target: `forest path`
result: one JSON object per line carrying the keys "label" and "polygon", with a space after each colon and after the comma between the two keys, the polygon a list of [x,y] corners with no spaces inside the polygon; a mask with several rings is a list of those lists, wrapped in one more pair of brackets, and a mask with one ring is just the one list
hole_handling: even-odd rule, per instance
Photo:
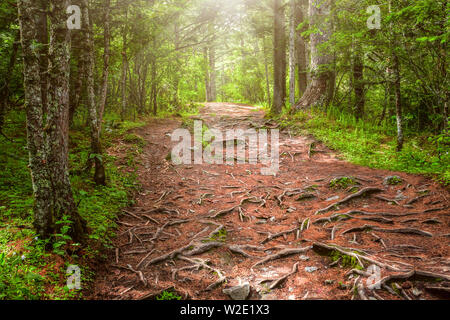
{"label": "forest path", "polygon": [[[222,289],[248,283],[251,289],[248,299],[352,299],[356,290],[356,298],[397,299],[435,299],[448,295],[450,283],[449,234],[450,217],[448,191],[426,177],[363,167],[340,160],[337,155],[311,137],[291,136],[289,132],[280,132],[280,167],[277,176],[260,175],[261,164],[210,164],[173,166],[166,158],[175,144],[169,135],[182,124],[179,119],[154,119],[144,128],[136,130],[148,143],[141,157],[138,172],[143,191],[136,196],[136,205],[125,210],[119,221],[118,235],[106,263],[97,269],[97,279],[90,299],[152,299],[164,290],[173,291],[188,299],[229,299]],[[208,126],[220,129],[277,128],[276,124],[264,119],[264,114],[253,107],[226,103],[208,103],[195,118],[203,120]],[[380,290],[369,290],[362,287],[380,280]],[[386,178],[396,175],[402,179],[397,184],[386,184]],[[338,180],[332,188],[330,182],[344,176],[354,178]],[[119,146],[109,152],[123,153]],[[367,268],[374,264],[380,266],[380,274],[375,267]],[[359,265],[361,270],[348,272]],[[314,142],[314,152],[309,151]]]}

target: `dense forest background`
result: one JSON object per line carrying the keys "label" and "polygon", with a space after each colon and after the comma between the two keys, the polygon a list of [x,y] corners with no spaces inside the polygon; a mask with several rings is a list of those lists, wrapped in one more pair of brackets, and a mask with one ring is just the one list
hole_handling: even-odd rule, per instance
{"label": "dense forest background", "polygon": [[[188,116],[197,112],[202,101],[218,101],[251,104],[262,108],[283,127],[305,130],[339,151],[349,160],[362,165],[431,175],[446,186],[450,181],[449,162],[448,105],[450,88],[448,46],[450,36],[449,3],[444,0],[340,0],[316,2],[312,0],[152,0],[83,0],[61,1],[1,0],[0,5],[0,160],[0,207],[2,251],[11,252],[10,241],[25,238],[35,257],[27,267],[38,279],[38,259],[50,244],[55,254],[66,257],[68,240],[82,240],[87,225],[91,231],[89,238],[106,246],[113,233],[115,211],[129,203],[130,190],[136,189],[134,172],[123,174],[113,163],[115,159],[103,152],[119,138],[128,140],[138,154],[142,141],[127,130],[143,125],[145,117]],[[44,289],[32,278],[18,276],[16,290],[5,290],[12,285],[0,276],[4,291],[3,297],[41,297]],[[64,26],[69,16],[66,12],[67,5],[77,5],[81,10],[81,29],[66,30]],[[45,207],[46,195],[57,193],[59,198],[52,203],[57,210]],[[15,271],[24,260],[17,256],[17,262],[0,263]],[[63,182],[54,188],[46,188],[45,182],[59,177]],[[37,247],[33,241],[35,235],[42,236],[44,242]],[[378,7],[381,19],[378,27],[370,27],[375,21]],[[58,119],[60,127],[45,126],[53,118]],[[71,138],[60,145],[50,143],[66,136]],[[134,165],[135,152],[128,155],[129,167]],[[62,291],[50,293],[50,297],[68,295]],[[48,143],[39,151],[40,137]],[[56,164],[43,165],[42,158]],[[61,105],[60,95],[68,95]]]}

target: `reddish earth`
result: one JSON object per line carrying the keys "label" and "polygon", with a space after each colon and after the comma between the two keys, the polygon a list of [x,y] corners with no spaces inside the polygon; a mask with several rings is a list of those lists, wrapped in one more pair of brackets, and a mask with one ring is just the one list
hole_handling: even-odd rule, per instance
{"label": "reddish earth", "polygon": [[[135,206],[124,211],[119,220],[120,227],[107,261],[97,271],[97,277],[90,299],[154,299],[155,295],[165,290],[175,291],[186,299],[229,299],[222,289],[247,282],[251,285],[250,299],[447,299],[450,288],[449,230],[450,216],[448,191],[430,179],[423,176],[365,168],[340,160],[337,155],[310,137],[292,136],[287,132],[280,132],[280,170],[276,176],[260,175],[261,164],[209,165],[174,165],[166,159],[174,144],[169,135],[182,124],[178,119],[156,119],[135,132],[148,141],[140,160],[139,176],[143,191],[137,195]],[[248,106],[210,102],[198,116],[210,127],[221,129],[277,126],[264,119],[264,114]],[[340,189],[330,187],[330,180],[344,176],[353,178],[355,182]],[[403,179],[398,185],[384,184],[385,178],[394,175]],[[369,290],[367,285],[381,280],[379,289]],[[380,274],[366,271],[374,264],[379,266]],[[315,152],[309,153],[311,142],[315,142]],[[306,267],[316,267],[315,271],[308,273]],[[348,201],[332,205],[353,195]],[[365,267],[353,270],[360,263]],[[333,264],[332,255],[339,261]]]}

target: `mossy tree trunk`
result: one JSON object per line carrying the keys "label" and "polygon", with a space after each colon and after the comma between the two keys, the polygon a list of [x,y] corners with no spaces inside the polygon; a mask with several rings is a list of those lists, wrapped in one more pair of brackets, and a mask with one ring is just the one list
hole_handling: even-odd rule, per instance
{"label": "mossy tree trunk", "polygon": [[287,65],[286,56],[286,45],[285,6],[283,5],[281,0],[273,0],[274,22],[274,73],[273,102],[271,110],[272,114],[277,114],[281,113],[282,109],[285,105],[286,99],[286,69]]}
{"label": "mossy tree trunk", "polygon": [[[90,22],[90,12],[89,5],[87,0],[82,0],[82,13],[85,39],[84,40],[84,49],[81,55],[82,55],[86,69],[86,83],[88,99],[88,108],[91,142],[91,153],[88,166],[89,168],[93,158],[95,168],[94,177],[94,182],[98,185],[106,185],[106,176],[102,153],[102,148],[100,136],[102,118],[100,118],[100,112],[97,110],[95,98],[94,83],[94,70],[95,66],[94,45],[92,26]],[[99,103],[102,104],[103,100]]]}
{"label": "mossy tree trunk", "polygon": [[311,81],[302,97],[296,104],[295,109],[302,109],[325,103],[328,93],[330,77],[329,67],[332,62],[333,57],[329,54],[327,52],[323,45],[330,39],[332,28],[331,22],[328,20],[331,6],[331,0],[325,0],[321,1],[315,0],[309,0],[309,12],[311,25],[318,28],[318,32],[312,33],[310,37],[311,63]]}
{"label": "mossy tree trunk", "polygon": [[18,3],[24,66],[25,103],[27,118],[27,129],[29,160],[35,201],[34,208],[34,225],[38,234],[43,238],[50,238],[59,230],[56,222],[64,216],[68,216],[72,222],[70,234],[75,241],[82,241],[86,232],[86,224],[78,213],[73,197],[69,176],[68,159],[69,95],[69,85],[70,33],[66,26],[66,9],[69,4],[68,1],[55,0],[49,1],[50,39],[48,54],[48,68],[47,77],[48,85],[47,106],[43,105],[41,73],[41,49],[39,39],[40,13],[42,9],[37,1],[27,0],[22,0]]}

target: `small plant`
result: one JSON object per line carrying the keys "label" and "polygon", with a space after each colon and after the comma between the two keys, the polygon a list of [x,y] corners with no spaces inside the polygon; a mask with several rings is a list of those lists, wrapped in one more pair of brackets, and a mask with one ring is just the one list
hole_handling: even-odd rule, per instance
{"label": "small plant", "polygon": [[341,177],[333,179],[332,179],[329,184],[330,188],[333,189],[344,189],[351,185],[353,185],[358,184],[353,177]]}
{"label": "small plant", "polygon": [[181,300],[182,298],[182,297],[173,292],[169,291],[163,291],[161,294],[156,297],[156,300]]}
{"label": "small plant", "polygon": [[384,182],[387,185],[397,185],[403,182],[403,181],[400,177],[396,176],[389,176],[391,177],[387,177]]}
{"label": "small plant", "polygon": [[345,268],[350,267],[354,269],[363,270],[363,268],[355,257],[343,254],[337,251],[332,251],[331,256],[333,262],[337,261],[341,258],[341,266]]}
{"label": "small plant", "polygon": [[72,221],[69,220],[69,216],[65,215],[66,216],[63,216],[61,220],[56,222],[56,224],[61,225],[60,232],[61,233],[55,234],[55,241],[53,244],[53,252],[58,255],[63,256],[65,255],[65,251],[64,248],[72,239],[68,234],[71,228]]}
{"label": "small plant", "polygon": [[221,229],[206,240],[204,241],[207,242],[213,242],[217,241],[221,242],[225,242],[227,237],[227,232],[225,228],[223,228]]}

